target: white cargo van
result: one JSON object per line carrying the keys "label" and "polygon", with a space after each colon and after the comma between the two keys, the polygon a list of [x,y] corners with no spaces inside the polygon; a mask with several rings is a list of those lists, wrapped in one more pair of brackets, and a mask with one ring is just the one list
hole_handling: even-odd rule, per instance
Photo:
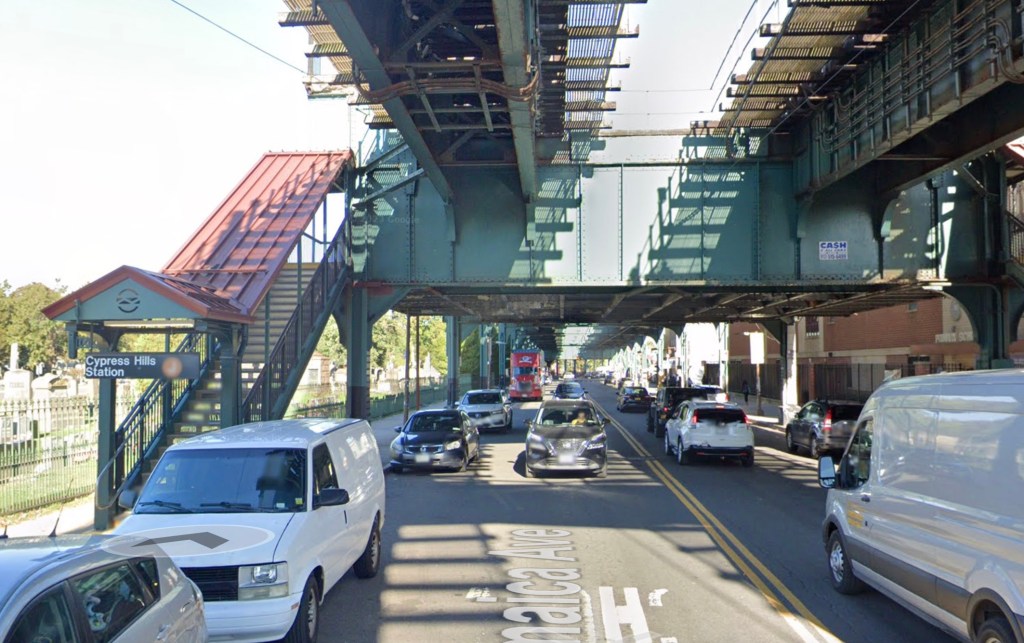
{"label": "white cargo van", "polygon": [[1024,623],[1024,370],[1004,370],[935,375],[893,381],[879,388],[866,403],[837,470],[830,456],[819,460],[819,480],[828,491],[823,533],[832,585],[841,593],[854,593],[867,583],[934,624],[965,640],[989,643],[1023,642]]}
{"label": "white cargo van", "polygon": [[281,639],[303,643],[317,639],[320,600],[351,567],[360,578],[373,577],[379,569],[385,497],[382,461],[368,422],[361,420],[304,419],[253,423],[213,432],[173,445],[164,453],[137,499],[128,491],[119,500],[134,510],[116,530],[117,534],[144,535],[161,546],[203,592],[207,624],[211,640],[262,641]]}

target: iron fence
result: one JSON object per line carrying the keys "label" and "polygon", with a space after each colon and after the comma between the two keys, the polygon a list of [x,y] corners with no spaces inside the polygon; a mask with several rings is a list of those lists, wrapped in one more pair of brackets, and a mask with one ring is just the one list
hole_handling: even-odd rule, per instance
{"label": "iron fence", "polygon": [[[316,386],[299,390],[286,414],[286,418],[313,417],[347,417],[347,410],[342,388],[332,388],[328,386]],[[398,392],[371,392],[370,405],[370,418],[375,419],[403,413],[405,403],[404,390],[404,382],[399,382],[389,390]],[[427,405],[445,399],[446,388],[443,383],[435,381],[421,381],[419,396],[420,404]],[[415,411],[416,401],[415,383],[410,384],[410,406]]]}
{"label": "iron fence", "polygon": [[84,397],[0,403],[0,486],[0,515],[4,516],[36,509],[88,494],[95,488],[98,434],[92,401]]}

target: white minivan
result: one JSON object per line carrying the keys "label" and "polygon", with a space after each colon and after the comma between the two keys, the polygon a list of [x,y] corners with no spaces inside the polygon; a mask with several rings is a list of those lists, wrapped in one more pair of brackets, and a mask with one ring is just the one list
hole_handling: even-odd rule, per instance
{"label": "white minivan", "polygon": [[262,641],[281,639],[303,643],[317,640],[320,604],[325,594],[351,567],[359,578],[376,576],[381,560],[381,531],[386,506],[382,461],[369,424],[363,420],[300,419],[272,421],[241,425],[202,435],[171,446],[161,458],[136,500],[134,492],[123,492],[119,502],[134,511],[118,526],[114,533],[144,536],[161,547],[201,590],[205,601],[207,626],[211,640]]}
{"label": "white minivan", "polygon": [[828,491],[823,533],[831,582],[840,593],[854,593],[867,583],[930,622],[965,640],[988,643],[1024,643],[1024,380],[1022,369],[933,375],[893,381],[880,387],[865,404],[838,468],[829,456],[819,460],[819,481]]}

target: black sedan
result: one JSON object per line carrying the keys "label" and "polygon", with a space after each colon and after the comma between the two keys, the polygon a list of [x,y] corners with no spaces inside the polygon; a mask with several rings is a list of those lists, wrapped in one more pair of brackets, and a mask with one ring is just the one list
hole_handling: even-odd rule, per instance
{"label": "black sedan", "polygon": [[609,422],[599,414],[591,402],[584,400],[552,400],[544,403],[533,420],[527,423],[529,428],[525,448],[525,473],[528,478],[540,472],[567,471],[589,472],[601,477],[606,476],[607,456],[607,437],[604,426]]}
{"label": "black sedan", "polygon": [[413,414],[405,425],[395,429],[399,434],[390,445],[392,471],[400,472],[407,468],[463,470],[479,456],[479,432],[465,412],[457,410],[429,410]]}
{"label": "black sedan", "polygon": [[645,412],[651,407],[652,399],[648,391],[643,387],[634,387],[624,386],[618,393],[616,404],[616,408],[620,411],[639,410]]}
{"label": "black sedan", "polygon": [[584,399],[586,396],[586,392],[580,384],[575,381],[561,382],[555,389],[552,395],[553,399],[576,400]]}

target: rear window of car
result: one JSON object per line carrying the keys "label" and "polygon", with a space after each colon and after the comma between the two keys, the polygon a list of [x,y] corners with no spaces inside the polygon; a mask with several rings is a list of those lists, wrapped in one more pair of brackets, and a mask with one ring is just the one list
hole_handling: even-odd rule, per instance
{"label": "rear window of car", "polygon": [[830,407],[832,412],[832,417],[833,421],[842,420],[857,420],[864,405],[835,405]]}
{"label": "rear window of car", "polygon": [[717,409],[713,408],[703,409],[698,408],[695,412],[699,422],[725,423],[742,422],[746,419],[743,411],[738,409]]}

